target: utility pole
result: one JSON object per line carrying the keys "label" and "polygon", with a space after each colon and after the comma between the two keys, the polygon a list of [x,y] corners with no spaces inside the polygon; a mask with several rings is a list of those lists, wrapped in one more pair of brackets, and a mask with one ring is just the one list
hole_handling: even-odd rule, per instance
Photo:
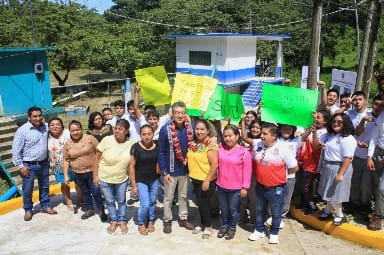
{"label": "utility pole", "polygon": [[366,24],[365,28],[363,44],[361,50],[358,70],[356,84],[355,90],[357,91],[362,89],[363,78],[364,74],[365,65],[368,46],[370,34],[372,21],[373,16],[374,6],[375,5],[374,0],[370,0]]}
{"label": "utility pole", "polygon": [[320,42],[321,30],[322,8],[322,0],[313,0],[312,24],[311,46],[310,51],[309,67],[308,76],[308,81],[307,85],[309,89],[314,89],[317,81],[317,72],[319,60],[319,52]]}
{"label": "utility pole", "polygon": [[369,96],[370,86],[371,85],[373,69],[376,50],[376,46],[381,17],[382,8],[382,4],[379,0],[375,0],[374,3],[374,10],[371,29],[369,44],[368,54],[367,61],[367,65],[366,69],[364,73],[363,84],[363,90],[367,96],[368,97]]}

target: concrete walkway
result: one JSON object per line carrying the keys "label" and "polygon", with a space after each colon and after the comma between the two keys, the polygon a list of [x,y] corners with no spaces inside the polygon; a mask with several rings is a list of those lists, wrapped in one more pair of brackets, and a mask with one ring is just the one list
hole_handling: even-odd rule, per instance
{"label": "concrete walkway", "polygon": [[[101,223],[97,215],[87,220],[80,220],[81,212],[75,214],[62,204],[62,197],[58,195],[60,186],[56,185],[51,188],[52,197],[51,203],[59,213],[55,215],[48,215],[40,212],[36,213],[31,222],[25,222],[23,218],[24,212],[21,208],[21,199],[17,198],[0,204],[0,222],[1,226],[0,237],[0,254],[133,254],[147,255],[178,254],[216,254],[220,255],[245,254],[340,254],[341,250],[346,254],[382,254],[382,251],[370,249],[334,238],[319,231],[310,229],[294,220],[288,219],[279,236],[280,243],[276,245],[269,245],[267,237],[254,242],[248,241],[247,238],[251,230],[238,227],[235,239],[228,241],[224,239],[217,239],[216,234],[221,222],[218,218],[213,221],[215,230],[211,239],[203,240],[200,234],[193,235],[191,231],[178,227],[177,222],[173,223],[173,232],[169,235],[162,233],[162,220],[157,220],[155,225],[156,231],[146,236],[142,236],[138,233],[135,218],[137,213],[138,203],[128,206],[129,224],[129,232],[123,235],[119,230],[110,236],[106,231],[108,224]],[[191,200],[190,207],[191,222],[198,223],[199,219],[197,208]],[[157,214],[162,215],[162,205],[158,203]],[[34,201],[38,198],[38,194],[34,194]],[[38,204],[34,209],[39,210]]]}

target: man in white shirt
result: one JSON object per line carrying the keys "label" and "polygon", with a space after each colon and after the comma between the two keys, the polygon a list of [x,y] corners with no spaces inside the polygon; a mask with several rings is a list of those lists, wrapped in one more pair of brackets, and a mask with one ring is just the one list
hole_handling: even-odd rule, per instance
{"label": "man in white shirt", "polygon": [[376,202],[375,200],[375,208],[374,213],[368,215],[370,219],[368,225],[368,229],[373,230],[381,230],[381,220],[384,215],[384,172],[383,168],[384,151],[384,116],[382,113],[378,118],[374,120],[375,124],[369,143],[367,158],[367,166],[373,173],[373,188],[376,192],[375,193]]}
{"label": "man in white shirt", "polygon": [[112,128],[114,128],[117,120],[122,119],[127,119],[127,117],[125,113],[125,105],[124,101],[120,100],[116,100],[114,103],[114,108],[116,115],[105,123],[111,125]]}
{"label": "man in white shirt", "polygon": [[357,146],[352,163],[353,165],[353,173],[351,183],[351,190],[350,197],[351,209],[357,209],[366,211],[370,211],[371,203],[371,198],[373,194],[372,183],[372,173],[367,167],[367,162],[368,144],[375,125],[375,119],[381,114],[382,108],[381,106],[383,102],[381,97],[375,97],[373,101],[372,111],[367,110],[367,99],[365,93],[361,91],[356,91],[352,97],[352,102],[353,108],[345,112],[350,118],[355,129],[355,137],[357,141]]}

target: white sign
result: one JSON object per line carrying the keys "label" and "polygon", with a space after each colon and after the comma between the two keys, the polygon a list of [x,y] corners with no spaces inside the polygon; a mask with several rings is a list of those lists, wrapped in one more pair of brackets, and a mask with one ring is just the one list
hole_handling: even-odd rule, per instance
{"label": "white sign", "polygon": [[356,72],[347,71],[335,69],[332,69],[332,79],[331,88],[334,88],[338,90],[340,95],[345,94],[353,94],[355,90],[355,89],[357,74]]}
{"label": "white sign", "polygon": [[[307,89],[308,75],[309,70],[308,66],[303,66],[302,69],[301,86],[301,88]],[[317,80],[319,80],[320,71],[320,67],[318,67],[317,70]]]}

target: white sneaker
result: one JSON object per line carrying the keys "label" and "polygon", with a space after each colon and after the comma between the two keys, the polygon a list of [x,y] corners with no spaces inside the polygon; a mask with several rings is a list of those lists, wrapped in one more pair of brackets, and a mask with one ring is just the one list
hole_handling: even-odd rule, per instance
{"label": "white sneaker", "polygon": [[279,243],[278,239],[278,235],[273,235],[271,234],[269,239],[269,243],[272,244],[278,244]]}
{"label": "white sneaker", "polygon": [[[270,217],[266,220],[265,224],[271,226],[272,224],[272,217]],[[280,227],[280,229],[284,228],[285,224],[284,220],[282,219],[280,223],[279,229]]]}
{"label": "white sneaker", "polygon": [[249,234],[248,240],[253,241],[255,241],[261,238],[265,237],[265,233],[263,232],[258,232],[256,229],[250,236]]}

